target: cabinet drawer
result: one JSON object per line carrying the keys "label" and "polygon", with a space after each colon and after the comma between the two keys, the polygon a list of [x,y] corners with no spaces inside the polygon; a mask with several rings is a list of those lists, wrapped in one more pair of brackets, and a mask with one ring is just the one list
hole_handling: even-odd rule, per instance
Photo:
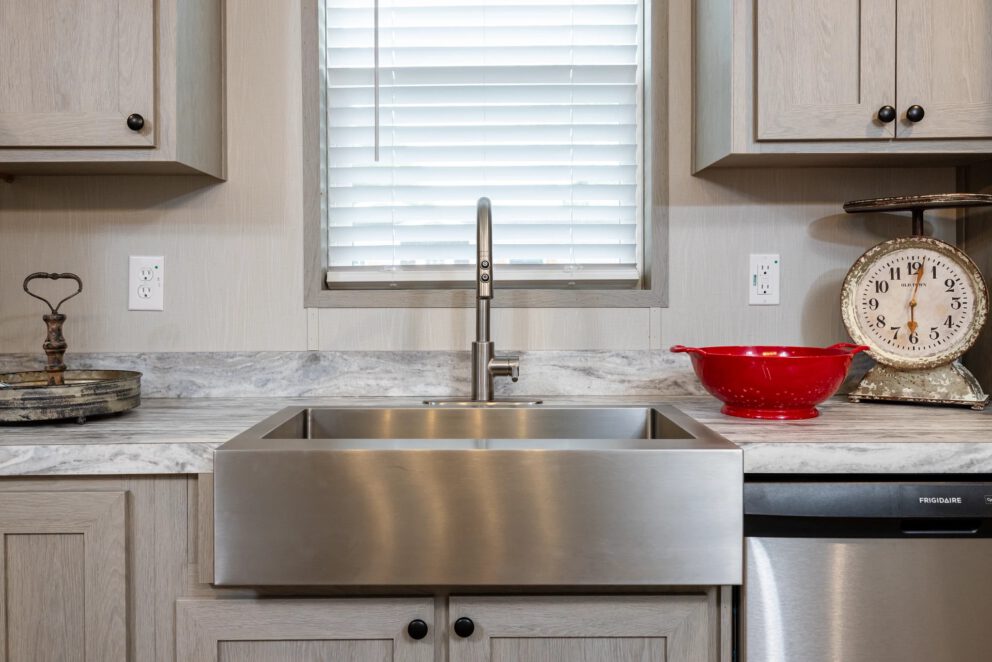
{"label": "cabinet drawer", "polygon": [[[360,662],[434,662],[434,601],[429,598],[344,598],[340,599],[191,599],[177,601],[177,659],[186,662],[251,662],[267,660],[291,660],[305,662],[342,659]],[[411,636],[410,622],[421,620],[427,625],[427,634],[418,640]]]}

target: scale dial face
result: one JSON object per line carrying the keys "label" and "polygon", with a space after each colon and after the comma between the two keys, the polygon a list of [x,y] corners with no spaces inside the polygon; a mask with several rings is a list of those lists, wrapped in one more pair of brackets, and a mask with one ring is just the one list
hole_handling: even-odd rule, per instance
{"label": "scale dial face", "polygon": [[854,341],[871,347],[870,355],[879,362],[900,369],[927,369],[948,363],[959,357],[973,345],[984,324],[988,310],[986,285],[976,265],[960,250],[936,239],[920,237],[911,237],[884,242],[871,249],[857,261],[848,274],[843,286],[842,309],[845,324]]}

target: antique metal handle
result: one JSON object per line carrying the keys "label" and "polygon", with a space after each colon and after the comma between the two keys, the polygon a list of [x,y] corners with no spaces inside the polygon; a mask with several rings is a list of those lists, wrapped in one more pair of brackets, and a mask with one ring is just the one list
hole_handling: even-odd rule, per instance
{"label": "antique metal handle", "polygon": [[914,104],[907,109],[906,114],[907,119],[911,122],[916,123],[920,121],[924,118],[925,114],[924,108],[919,105]]}
{"label": "antique metal handle", "polygon": [[[42,301],[48,305],[52,314],[58,314],[61,305],[66,301],[76,296],[81,292],[83,287],[81,279],[75,274],[69,273],[57,273],[35,272],[26,277],[23,283],[23,288],[26,293],[33,297]],[[43,278],[52,280],[67,279],[74,280],[77,284],[77,290],[60,301],[54,307],[51,302],[47,299],[30,291],[28,285],[30,281]]]}
{"label": "antique metal handle", "polygon": [[896,119],[897,114],[895,108],[890,105],[885,105],[878,110],[877,115],[878,120],[883,123],[889,123]]}
{"label": "antique metal handle", "polygon": [[[67,348],[67,343],[63,335],[63,325],[67,316],[59,312],[61,305],[81,292],[83,287],[81,279],[77,275],[70,273],[56,273],[36,272],[26,277],[23,283],[23,289],[29,295],[46,303],[51,312],[42,316],[47,328],[47,336],[43,346],[47,359],[45,370],[48,374],[48,386],[64,386],[64,373],[66,369],[64,361],[64,355]],[[77,284],[76,291],[67,296],[53,306],[49,300],[30,291],[28,285],[33,280],[43,278],[52,280],[67,279],[74,280]]]}
{"label": "antique metal handle", "polygon": [[145,121],[142,115],[137,113],[132,113],[126,119],[126,124],[129,129],[136,132],[141,130],[144,127]]}

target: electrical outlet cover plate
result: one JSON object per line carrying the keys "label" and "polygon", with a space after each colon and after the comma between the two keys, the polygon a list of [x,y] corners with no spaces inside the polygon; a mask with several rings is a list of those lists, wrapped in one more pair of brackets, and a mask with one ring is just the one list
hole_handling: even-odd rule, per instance
{"label": "electrical outlet cover plate", "polygon": [[128,296],[128,309],[135,311],[164,311],[164,256],[130,256],[129,261]]}
{"label": "electrical outlet cover plate", "polygon": [[776,254],[751,254],[749,272],[749,305],[778,305],[780,301],[780,256]]}

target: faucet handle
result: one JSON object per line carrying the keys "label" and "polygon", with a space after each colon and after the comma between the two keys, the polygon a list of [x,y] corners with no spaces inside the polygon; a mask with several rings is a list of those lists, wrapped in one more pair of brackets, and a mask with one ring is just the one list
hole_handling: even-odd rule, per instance
{"label": "faucet handle", "polygon": [[503,357],[495,357],[490,361],[489,368],[490,372],[493,376],[510,377],[512,382],[517,382],[519,378],[519,356],[505,356]]}

